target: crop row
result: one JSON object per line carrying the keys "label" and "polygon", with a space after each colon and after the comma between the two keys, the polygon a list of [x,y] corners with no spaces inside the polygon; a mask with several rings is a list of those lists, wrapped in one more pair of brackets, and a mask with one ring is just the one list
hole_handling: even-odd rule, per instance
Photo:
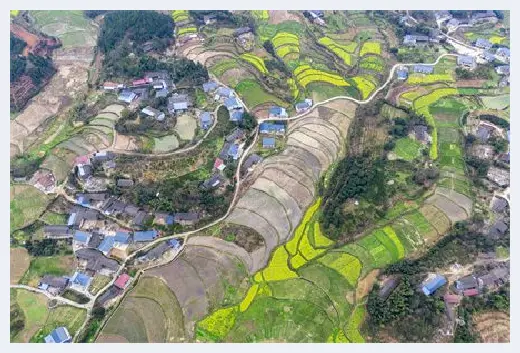
{"label": "crop row", "polygon": [[241,57],[241,58],[251,64],[259,71],[263,74],[267,74],[269,72],[268,71],[265,65],[264,59],[255,55],[249,53],[245,53],[239,56]]}

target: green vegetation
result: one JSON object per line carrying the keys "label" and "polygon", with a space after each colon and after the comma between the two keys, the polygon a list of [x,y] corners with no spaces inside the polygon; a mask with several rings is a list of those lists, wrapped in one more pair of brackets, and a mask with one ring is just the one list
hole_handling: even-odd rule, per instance
{"label": "green vegetation", "polygon": [[422,144],[415,139],[410,138],[406,137],[404,138],[396,139],[394,151],[398,157],[407,161],[411,161],[420,156],[420,152],[422,148]]}
{"label": "green vegetation", "polygon": [[45,210],[51,199],[39,190],[32,186],[26,185],[15,185],[11,187],[10,218],[10,232],[24,227],[35,221]]}
{"label": "green vegetation", "polygon": [[262,104],[269,103],[280,106],[287,107],[288,104],[277,97],[268,93],[261,87],[259,83],[251,79],[247,79],[240,82],[235,88],[236,91],[245,102],[246,105],[251,109],[257,106]]}
{"label": "green vegetation", "polygon": [[40,279],[45,275],[52,275],[59,276],[72,274],[73,270],[72,265],[73,257],[69,256],[54,256],[50,257],[36,257],[31,260],[29,268],[19,283],[23,284],[37,286]]}
{"label": "green vegetation", "polygon": [[354,61],[352,55],[355,51],[357,47],[357,43],[352,42],[347,45],[342,45],[327,37],[323,37],[318,40],[318,42],[330,50],[337,56],[347,65],[352,66]]}
{"label": "green vegetation", "polygon": [[249,53],[245,53],[240,56],[240,57],[254,66],[257,70],[263,74],[267,74],[268,72],[264,62],[264,59]]}

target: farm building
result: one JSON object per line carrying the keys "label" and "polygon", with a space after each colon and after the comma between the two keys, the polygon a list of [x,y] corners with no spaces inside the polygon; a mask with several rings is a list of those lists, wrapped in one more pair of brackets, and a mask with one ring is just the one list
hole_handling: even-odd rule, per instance
{"label": "farm building", "polygon": [[47,238],[58,238],[69,237],[73,236],[73,230],[68,227],[70,226],[66,225],[47,225],[43,227],[44,235]]}
{"label": "farm building", "polygon": [[76,247],[84,247],[88,246],[88,244],[92,236],[92,234],[84,231],[76,230],[74,234],[73,240]]}
{"label": "farm building", "polygon": [[503,65],[496,67],[495,70],[499,75],[509,75],[510,73],[510,66],[508,65]]}
{"label": "farm building", "polygon": [[49,335],[44,338],[45,343],[69,343],[73,340],[69,333],[66,327],[59,327],[55,329],[49,334]]}
{"label": "farm building", "polygon": [[148,106],[144,108],[143,108],[141,112],[149,117],[153,117],[157,119],[156,120],[160,121],[164,120],[165,116],[166,115],[162,112],[152,107]]}
{"label": "farm building", "polygon": [[398,80],[406,80],[408,76],[408,69],[405,67],[400,67],[396,72]]}
{"label": "farm building", "polygon": [[134,101],[135,100],[137,96],[134,92],[127,90],[122,92],[121,92],[118,97],[118,100],[126,103],[130,103]]}
{"label": "farm building", "polygon": [[106,256],[108,256],[108,255],[114,246],[115,241],[113,236],[106,236],[98,247],[97,249]]}
{"label": "farm building", "polygon": [[275,138],[273,137],[264,137],[262,140],[262,147],[264,148],[268,148],[268,149],[276,147],[275,146]]}
{"label": "farm building", "polygon": [[225,142],[224,145],[221,150],[218,157],[219,158],[223,160],[227,160],[228,155],[228,151],[232,145],[232,143],[230,142]]}
{"label": "farm building", "polygon": [[386,300],[388,297],[393,291],[397,286],[400,283],[399,278],[393,277],[391,277],[384,281],[384,282],[379,291],[378,296],[381,298]]}
{"label": "farm building", "polygon": [[249,27],[239,27],[241,28],[237,28],[234,32],[234,36],[238,37],[245,34],[253,32],[251,31],[253,30]]}
{"label": "farm building", "polygon": [[306,111],[312,107],[313,103],[312,99],[305,99],[305,101],[304,102],[300,102],[295,105],[296,112],[298,113],[302,113]]}
{"label": "farm building", "polygon": [[64,291],[69,284],[69,279],[65,277],[54,276],[50,275],[45,275],[39,282],[38,288],[48,292],[53,295],[58,295]]}
{"label": "farm building", "polygon": [[213,91],[217,89],[218,86],[216,82],[213,81],[209,81],[203,84],[203,89],[205,93],[208,93]]}
{"label": "farm building", "polygon": [[502,187],[507,187],[510,183],[510,175],[509,170],[497,168],[495,167],[490,167],[487,174],[487,178]]}
{"label": "farm building", "polygon": [[185,226],[194,224],[198,221],[199,217],[197,213],[176,213],[174,216],[174,222],[181,225]]}
{"label": "farm building", "polygon": [[424,284],[422,288],[423,293],[428,296],[432,294],[438,289],[447,283],[446,279],[444,276],[440,275],[435,275],[435,276],[426,282]]}
{"label": "farm building", "polygon": [[497,238],[505,234],[505,233],[508,229],[508,227],[503,221],[499,220],[497,220],[490,228],[488,235],[493,238]]}
{"label": "farm building", "polygon": [[202,129],[207,130],[213,123],[213,119],[210,112],[203,112],[199,117],[199,122]]}
{"label": "farm building", "polygon": [[189,100],[187,95],[183,94],[178,94],[176,93],[168,99],[168,105],[167,103],[168,111],[171,114],[176,114],[186,112],[191,104]]}
{"label": "farm building", "polygon": [[118,89],[119,84],[112,82],[105,82],[103,85],[103,89],[107,91],[112,91]]}
{"label": "farm building", "polygon": [[476,62],[474,57],[466,55],[459,55],[457,58],[457,65],[467,68],[474,69],[476,66]]}
{"label": "farm building", "polygon": [[428,43],[429,42],[429,38],[428,36],[420,35],[405,35],[403,39],[403,44],[409,46],[413,46],[423,44],[423,45]]}
{"label": "farm building", "polygon": [[226,167],[225,163],[224,163],[223,159],[217,157],[214,163],[214,169],[216,169],[220,171],[223,171]]}
{"label": "farm building", "polygon": [[140,88],[133,88],[132,91],[133,92],[137,95],[138,99],[142,101],[143,100],[147,100],[149,97],[148,87],[142,87]]}
{"label": "farm building", "polygon": [[93,168],[89,165],[79,165],[75,168],[77,168],[77,176],[82,179],[86,179],[93,174]]}
{"label": "farm building", "polygon": [[84,291],[89,287],[92,280],[92,278],[85,274],[76,271],[70,280],[71,286],[72,288],[80,291]]}
{"label": "farm building", "polygon": [[216,92],[216,99],[223,98],[228,98],[234,96],[234,94],[232,90],[226,87],[218,87],[217,91]]}
{"label": "farm building", "polygon": [[236,97],[228,97],[230,98],[226,98],[224,102],[225,105],[228,110],[238,109],[242,108],[242,106],[238,101]]}
{"label": "farm building", "polygon": [[220,174],[214,174],[209,178],[204,181],[202,185],[203,188],[208,190],[219,186],[223,184],[225,180]]}
{"label": "farm building", "polygon": [[232,160],[236,160],[241,157],[242,151],[242,146],[238,144],[234,144],[230,146],[227,153],[228,157],[230,157],[234,159]]}
{"label": "farm building", "polygon": [[465,297],[477,296],[479,293],[478,289],[474,288],[472,289],[465,290],[464,289],[463,294]]}
{"label": "farm building", "polygon": [[433,74],[434,70],[434,67],[429,65],[414,65],[413,69],[414,73]]}
{"label": "farm building", "polygon": [[457,290],[462,291],[460,290],[465,290],[475,288],[479,285],[478,284],[476,277],[472,275],[468,275],[470,276],[463,277],[459,279],[455,282]]}
{"label": "farm building", "polygon": [[150,215],[146,212],[142,210],[139,210],[132,220],[132,222],[134,225],[141,226],[150,218]]}
{"label": "farm building", "polygon": [[208,25],[213,24],[217,22],[217,18],[216,15],[205,15],[203,18],[204,24]]}
{"label": "farm building", "polygon": [[486,50],[491,48],[493,45],[490,41],[484,38],[478,38],[475,42],[475,46],[479,48],[486,49]]}
{"label": "farm building", "polygon": [[454,294],[445,294],[444,297],[445,302],[448,303],[452,304],[456,304],[460,302],[460,298],[458,295]]}
{"label": "farm building", "polygon": [[232,132],[232,133],[226,136],[225,141],[228,142],[238,142],[242,140],[246,137],[246,131],[240,128],[235,128]]}
{"label": "farm building", "polygon": [[262,134],[269,134],[284,135],[285,133],[285,126],[284,124],[270,123],[261,123],[259,127],[259,132]]}
{"label": "farm building", "polygon": [[116,280],[114,283],[114,286],[121,289],[125,289],[128,284],[130,277],[128,274],[121,274]]}
{"label": "farm building", "polygon": [[134,236],[133,237],[135,242],[142,242],[151,241],[158,237],[159,233],[155,230],[148,230],[146,231],[138,231],[134,232]]}
{"label": "farm building", "polygon": [[507,208],[508,204],[507,200],[501,197],[494,197],[493,201],[492,202],[492,210],[496,212],[501,212]]}
{"label": "farm building", "polygon": [[423,142],[428,142],[428,131],[427,126],[423,125],[417,125],[415,126],[414,127],[414,133],[417,140]]}
{"label": "farm building", "polygon": [[173,215],[168,214],[164,213],[156,213],[154,219],[153,223],[159,225],[173,225],[174,221]]}
{"label": "farm building", "polygon": [[166,97],[167,97],[167,96],[169,92],[167,88],[163,88],[156,91],[156,93],[155,98]]}
{"label": "farm building", "polygon": [[243,119],[244,111],[243,109],[236,109],[232,111],[230,115],[230,121],[237,122],[241,121]]}
{"label": "farm building", "polygon": [[244,162],[242,166],[242,170],[243,172],[251,170],[253,166],[259,163],[263,160],[262,157],[259,156],[255,154],[253,154],[249,156],[248,157]]}
{"label": "farm building", "polygon": [[269,118],[285,118],[288,116],[286,111],[285,108],[277,106],[273,107],[272,106],[269,110]]}
{"label": "farm building", "polygon": [[88,248],[76,250],[75,254],[79,261],[79,265],[91,274],[95,274],[101,272],[107,275],[112,273],[118,270],[119,266],[118,262],[112,259],[106,257],[99,251],[95,249]]}
{"label": "farm building", "polygon": [[510,49],[503,47],[501,47],[497,49],[496,54],[495,54],[497,58],[503,61],[508,62],[510,61]]}
{"label": "farm building", "polygon": [[483,142],[487,142],[487,141],[493,133],[494,132],[494,128],[488,125],[485,125],[481,124],[477,129],[475,134],[477,138],[478,139]]}
{"label": "farm building", "polygon": [[498,19],[494,13],[493,11],[487,11],[485,12],[481,12],[473,14],[470,21],[471,24],[474,25],[485,23],[495,23],[499,20]]}
{"label": "farm building", "polygon": [[92,159],[92,160],[95,164],[96,162],[101,163],[111,160],[115,158],[115,154],[113,152],[104,150],[93,154]]}
{"label": "farm building", "polygon": [[134,185],[134,181],[131,179],[126,179],[120,178],[122,179],[118,179],[116,184],[117,184],[118,187],[133,187]]}

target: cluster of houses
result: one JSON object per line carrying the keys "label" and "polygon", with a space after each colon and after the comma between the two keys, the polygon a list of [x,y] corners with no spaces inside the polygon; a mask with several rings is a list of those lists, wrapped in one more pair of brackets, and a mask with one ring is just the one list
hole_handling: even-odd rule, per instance
{"label": "cluster of houses", "polygon": [[304,10],[304,15],[308,18],[309,18],[312,23],[322,26],[326,25],[324,18],[324,11],[320,10],[306,10],[305,12]]}
{"label": "cluster of houses", "polygon": [[439,24],[445,24],[449,31],[452,31],[456,29],[461,26],[471,26],[488,23],[493,24],[497,23],[498,19],[495,13],[490,10],[482,12],[476,12],[472,14],[470,18],[456,18],[448,11],[443,10],[441,11],[436,11],[435,14],[436,19]]}
{"label": "cluster of houses", "polygon": [[95,176],[94,175],[94,171],[100,168],[104,171],[105,175],[109,175],[116,167],[115,158],[115,154],[109,151],[99,151],[95,153],[76,157],[74,165],[74,172],[78,179],[83,185],[84,189],[90,192],[99,192],[107,190],[107,179]]}
{"label": "cluster of houses", "polygon": [[155,97],[165,97],[176,88],[167,71],[159,71],[157,72],[149,72],[145,74],[143,78],[135,79],[131,83],[125,84],[110,82],[105,82],[102,87],[107,92],[114,92],[118,93],[118,100],[129,104],[137,100],[145,100],[149,98],[149,89],[152,88],[155,90]]}
{"label": "cluster of houses", "polygon": [[415,34],[408,34],[403,37],[403,45],[413,47],[424,46],[430,44],[438,44],[440,41],[440,31],[436,29],[431,29],[429,35],[418,34],[414,35]]}
{"label": "cluster of houses", "polygon": [[282,138],[286,132],[286,128],[285,124],[281,123],[272,123],[264,122],[259,125],[259,133],[262,135],[268,135],[262,137],[262,148],[266,149],[270,149],[275,148],[276,144],[276,138],[281,136]]}

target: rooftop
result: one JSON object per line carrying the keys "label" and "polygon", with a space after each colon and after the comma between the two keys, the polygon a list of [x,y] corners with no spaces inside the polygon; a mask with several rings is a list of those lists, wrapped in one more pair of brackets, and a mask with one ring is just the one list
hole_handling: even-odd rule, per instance
{"label": "rooftop", "polygon": [[158,232],[155,230],[148,230],[144,231],[138,231],[134,232],[134,241],[137,242],[151,241],[155,239],[158,235]]}
{"label": "rooftop", "polygon": [[124,289],[130,279],[130,276],[127,274],[121,274],[116,280],[114,283],[115,286],[121,289]]}

